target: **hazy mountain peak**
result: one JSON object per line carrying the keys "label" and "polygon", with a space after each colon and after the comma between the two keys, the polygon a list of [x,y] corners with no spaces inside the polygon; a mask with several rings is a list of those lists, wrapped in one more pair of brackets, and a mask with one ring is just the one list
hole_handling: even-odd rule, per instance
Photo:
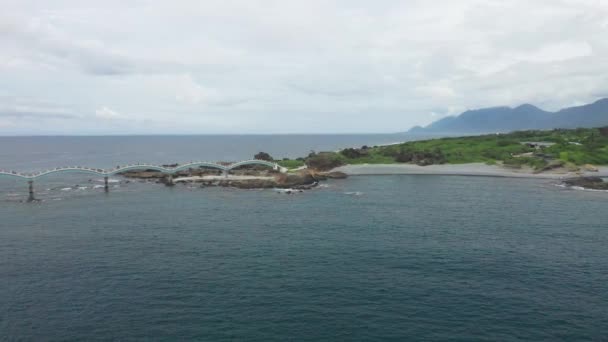
{"label": "hazy mountain peak", "polygon": [[466,133],[482,133],[505,132],[517,130],[588,127],[596,127],[608,125],[608,98],[604,98],[587,105],[565,108],[557,112],[548,112],[528,103],[512,108],[504,106],[468,110],[457,116],[446,117],[436,121],[425,127],[418,127],[408,132],[413,133],[453,134]]}
{"label": "hazy mountain peak", "polygon": [[543,111],[541,109],[531,104],[526,103],[521,105],[520,105],[514,108],[516,110],[539,110]]}

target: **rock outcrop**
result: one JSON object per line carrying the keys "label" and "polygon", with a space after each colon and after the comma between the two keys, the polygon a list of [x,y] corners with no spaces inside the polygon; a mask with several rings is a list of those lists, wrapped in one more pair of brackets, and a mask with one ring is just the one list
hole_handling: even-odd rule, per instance
{"label": "rock outcrop", "polygon": [[[260,170],[253,168],[242,169],[232,170],[229,176],[225,177],[216,170],[206,170],[200,169],[184,170],[176,173],[172,177],[168,174],[152,170],[136,171],[128,171],[120,174],[125,177],[147,180],[154,180],[158,183],[170,186],[174,184],[173,179],[177,179],[181,177],[190,177],[194,178],[181,180],[187,182],[201,183],[202,186],[210,186],[233,187],[244,189],[280,188],[287,189],[309,189],[317,185],[319,180],[324,180],[328,178],[344,178],[347,176],[340,172],[328,172],[316,174],[313,170],[301,170],[297,172],[284,174],[273,170],[264,169]],[[243,176],[250,177],[245,180]]]}
{"label": "rock outcrop", "polygon": [[587,189],[604,190],[608,190],[608,182],[604,181],[601,177],[581,177],[579,178],[569,179],[564,181],[565,185],[572,186],[581,187]]}

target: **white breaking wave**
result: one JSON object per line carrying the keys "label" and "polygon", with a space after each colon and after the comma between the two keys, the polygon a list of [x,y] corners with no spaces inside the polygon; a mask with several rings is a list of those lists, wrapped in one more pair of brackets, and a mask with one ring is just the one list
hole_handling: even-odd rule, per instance
{"label": "white breaking wave", "polygon": [[[115,179],[109,178],[108,181],[108,183],[119,183],[120,181],[119,179]],[[104,182],[104,179],[97,179],[94,181],[102,183]]]}
{"label": "white breaking wave", "polygon": [[608,190],[592,189],[582,187],[578,186],[570,186],[566,184],[560,183],[562,184],[555,184],[555,186],[562,188],[580,191],[599,192],[608,192]]}
{"label": "white breaking wave", "polygon": [[592,189],[582,187],[578,186],[572,186],[571,189],[576,190],[588,191],[595,192],[608,192],[608,190]]}

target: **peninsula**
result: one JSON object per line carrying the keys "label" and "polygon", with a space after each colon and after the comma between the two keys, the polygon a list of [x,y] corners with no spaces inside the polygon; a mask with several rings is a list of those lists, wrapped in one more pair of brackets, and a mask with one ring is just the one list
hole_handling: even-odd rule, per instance
{"label": "peninsula", "polygon": [[519,131],[510,133],[500,133],[475,136],[443,138],[408,142],[382,146],[364,146],[357,148],[347,148],[334,152],[310,153],[306,158],[278,160],[278,164],[288,168],[307,167],[319,171],[333,171],[342,172],[348,175],[415,174],[488,176],[560,179],[570,179],[580,177],[596,177],[594,182],[582,182],[587,185],[595,184],[601,188],[603,185],[597,182],[597,178],[608,177],[608,127],[603,128],[538,130]]}
{"label": "peninsula", "polygon": [[343,178],[352,175],[415,174],[512,177],[556,179],[567,180],[565,184],[573,186],[583,184],[585,188],[606,189],[602,177],[608,177],[608,128],[581,129],[534,130],[461,137],[444,138],[416,141],[380,146],[363,146],[359,148],[347,148],[333,152],[312,152],[306,157],[277,160],[263,151],[254,156],[255,160],[263,160],[277,164],[287,171],[283,173],[258,165],[248,165],[232,170],[230,176],[225,178],[219,170],[202,167],[185,169],[173,175],[169,175],[153,170],[135,170],[122,173],[124,177],[148,179],[171,185],[177,182],[197,182],[204,186],[228,186],[242,188],[282,188],[309,189],[325,178]]}

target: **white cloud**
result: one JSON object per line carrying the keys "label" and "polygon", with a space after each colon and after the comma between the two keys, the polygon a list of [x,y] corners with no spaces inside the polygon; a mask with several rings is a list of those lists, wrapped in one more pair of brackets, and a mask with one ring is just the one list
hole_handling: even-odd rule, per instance
{"label": "white cloud", "polygon": [[124,116],[116,111],[104,106],[104,107],[100,108],[95,111],[95,116],[100,119],[112,120],[124,118]]}
{"label": "white cloud", "polygon": [[518,57],[521,61],[525,61],[541,63],[561,61],[564,61],[581,57],[591,56],[593,53],[592,47],[586,42],[571,42],[565,41],[543,46],[541,46],[538,50],[526,55],[522,55]]}
{"label": "white cloud", "polygon": [[191,75],[180,75],[175,77],[171,77],[168,79],[169,83],[175,93],[175,99],[179,102],[184,102],[182,103],[193,105],[205,103],[209,104],[219,100],[220,96],[216,90],[204,87],[194,80]]}
{"label": "white cloud", "polygon": [[435,85],[431,84],[424,86],[416,87],[416,90],[422,94],[430,97],[437,100],[443,99],[447,99],[456,97],[456,93],[452,87],[445,85],[437,84]]}
{"label": "white cloud", "polygon": [[[434,118],[471,108],[532,102],[548,109],[592,101],[608,94],[607,68],[608,42],[608,2],[588,0],[466,0],[456,1],[384,0],[372,2],[335,0],[285,1],[239,0],[218,2],[186,0],[177,3],[109,0],[93,4],[66,0],[43,2],[31,0],[5,0],[0,18],[0,89],[13,98],[43,98],[68,112],[55,116],[81,112],[84,119],[46,125],[50,131],[98,132],[94,118],[114,119],[126,117],[113,109],[97,106],[111,99],[113,106],[130,115],[120,126],[137,132],[164,133],[162,126],[178,132],[219,133],[393,131],[431,122]],[[54,114],[35,103],[20,103],[42,116]],[[29,126],[18,120],[14,131],[25,132]]]}

